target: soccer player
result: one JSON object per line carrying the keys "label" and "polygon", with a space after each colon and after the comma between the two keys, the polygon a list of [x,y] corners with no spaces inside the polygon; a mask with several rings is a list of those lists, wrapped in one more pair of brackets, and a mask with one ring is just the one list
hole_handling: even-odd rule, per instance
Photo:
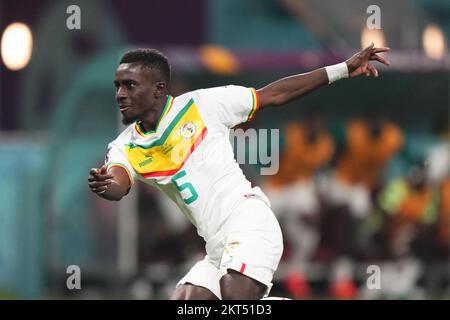
{"label": "soccer player", "polygon": [[101,168],[92,168],[88,176],[89,186],[93,192],[104,199],[118,201],[128,193],[135,180],[140,180],[159,189],[176,203],[180,209],[195,226],[206,242],[206,257],[195,265],[177,285],[172,299],[261,299],[269,294],[273,276],[282,255],[283,243],[280,227],[270,207],[269,201],[259,187],[252,187],[235,160],[229,137],[230,128],[253,119],[258,110],[270,106],[281,106],[318,88],[342,78],[364,75],[378,77],[378,71],[370,62],[390,63],[376,53],[387,52],[389,48],[375,48],[373,44],[341,63],[281,79],[259,89],[231,85],[194,91],[175,97],[168,95],[168,86],[170,79],[170,66],[166,56],[153,49],[139,49],[130,51],[123,56],[115,74],[116,100],[125,125],[129,125],[108,147],[105,163]]}

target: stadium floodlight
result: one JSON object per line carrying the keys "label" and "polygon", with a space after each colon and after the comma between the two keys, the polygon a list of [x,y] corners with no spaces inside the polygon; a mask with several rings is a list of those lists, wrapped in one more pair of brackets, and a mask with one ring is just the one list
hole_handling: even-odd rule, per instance
{"label": "stadium floodlight", "polygon": [[1,41],[1,54],[3,62],[8,69],[13,70],[19,70],[24,68],[28,64],[31,57],[33,42],[31,30],[25,23],[15,22],[8,26],[3,33]]}

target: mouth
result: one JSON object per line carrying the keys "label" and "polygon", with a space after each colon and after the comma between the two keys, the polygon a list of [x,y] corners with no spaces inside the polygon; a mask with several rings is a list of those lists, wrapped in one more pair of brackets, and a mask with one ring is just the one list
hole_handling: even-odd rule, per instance
{"label": "mouth", "polygon": [[131,108],[131,106],[129,105],[119,105],[119,109],[122,113],[127,111],[127,110]]}

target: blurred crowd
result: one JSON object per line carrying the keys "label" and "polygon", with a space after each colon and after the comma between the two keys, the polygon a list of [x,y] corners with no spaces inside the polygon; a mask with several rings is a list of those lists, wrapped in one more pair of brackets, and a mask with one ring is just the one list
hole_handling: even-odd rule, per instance
{"label": "blurred crowd", "polygon": [[[303,298],[314,295],[308,277],[311,272],[311,266],[329,266],[328,294],[338,297],[354,298],[377,293],[365,291],[364,277],[357,277],[355,270],[360,266],[374,264],[381,267],[383,289],[377,298],[423,297],[421,293],[425,291],[438,296],[448,289],[448,270],[443,266],[441,277],[435,273],[440,264],[446,265],[449,255],[450,205],[449,144],[448,127],[441,132],[436,132],[435,138],[422,157],[413,161],[401,160],[405,167],[396,174],[388,173],[388,168],[394,160],[398,162],[405,147],[405,134],[397,124],[379,115],[373,114],[364,118],[351,120],[346,123],[343,142],[337,143],[320,116],[315,116],[306,121],[289,123],[284,129],[285,143],[280,161],[280,169],[277,175],[266,177],[263,188],[271,200],[274,211],[278,216],[284,229],[286,245],[284,261],[291,265],[284,283],[294,297]],[[409,272],[405,280],[395,276],[398,268]]]}

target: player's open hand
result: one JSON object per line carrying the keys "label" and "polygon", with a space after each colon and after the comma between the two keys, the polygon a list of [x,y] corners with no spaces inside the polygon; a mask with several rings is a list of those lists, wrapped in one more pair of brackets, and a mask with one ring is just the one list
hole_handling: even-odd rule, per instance
{"label": "player's open hand", "polygon": [[90,170],[88,178],[90,190],[98,195],[104,193],[112,182],[113,175],[109,174],[107,174],[107,168],[104,164],[100,169],[94,168]]}
{"label": "player's open hand", "polygon": [[374,47],[374,43],[363,50],[357,53],[347,60],[346,61],[348,68],[349,73],[349,77],[355,77],[364,74],[367,76],[371,76],[378,77],[379,73],[377,69],[369,61],[377,61],[386,65],[391,64],[388,60],[377,54],[390,51],[390,48],[386,47],[376,48]]}

